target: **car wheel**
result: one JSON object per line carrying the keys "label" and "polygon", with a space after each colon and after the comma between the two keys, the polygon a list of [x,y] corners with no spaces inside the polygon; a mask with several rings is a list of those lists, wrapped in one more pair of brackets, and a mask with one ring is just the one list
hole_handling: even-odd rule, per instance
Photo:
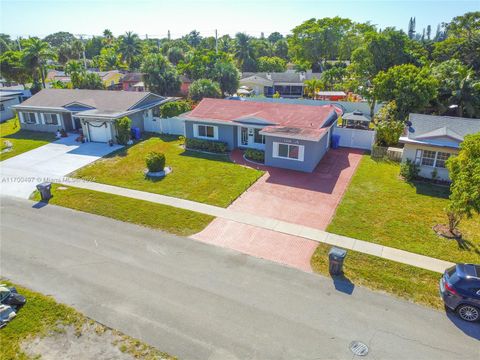
{"label": "car wheel", "polygon": [[457,309],[456,311],[460,318],[466,321],[473,322],[478,321],[480,318],[480,309],[474,306],[470,305],[460,305]]}

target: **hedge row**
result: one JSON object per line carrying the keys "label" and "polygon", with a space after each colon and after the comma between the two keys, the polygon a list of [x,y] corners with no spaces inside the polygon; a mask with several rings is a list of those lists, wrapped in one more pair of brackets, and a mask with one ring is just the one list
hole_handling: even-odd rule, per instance
{"label": "hedge row", "polygon": [[261,163],[264,163],[265,158],[265,154],[264,151],[260,150],[251,149],[247,149],[245,152],[245,157],[250,160]]}
{"label": "hedge row", "polygon": [[219,141],[214,141],[197,139],[187,138],[185,141],[185,145],[187,149],[201,150],[202,151],[217,153],[227,153],[228,149],[227,143]]}

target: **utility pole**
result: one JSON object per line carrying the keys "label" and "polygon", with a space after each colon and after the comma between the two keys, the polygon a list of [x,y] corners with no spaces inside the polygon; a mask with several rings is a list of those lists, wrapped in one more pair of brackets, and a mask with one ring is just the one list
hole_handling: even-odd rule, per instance
{"label": "utility pole", "polygon": [[216,52],[218,55],[218,33],[216,28],[215,30],[215,46]]}
{"label": "utility pole", "polygon": [[20,51],[22,51],[21,42],[20,41],[20,37],[17,37],[17,41],[18,45]]}
{"label": "utility pole", "polygon": [[86,54],[85,51],[85,44],[83,42],[83,36],[85,35],[86,37],[86,34],[85,34],[78,34],[76,35],[80,37],[80,40],[82,44],[83,52],[82,50],[83,55],[83,59],[84,65],[85,70],[87,70]]}
{"label": "utility pole", "polygon": [[169,41],[171,38],[170,34],[170,30],[168,30],[168,34],[167,37]]}

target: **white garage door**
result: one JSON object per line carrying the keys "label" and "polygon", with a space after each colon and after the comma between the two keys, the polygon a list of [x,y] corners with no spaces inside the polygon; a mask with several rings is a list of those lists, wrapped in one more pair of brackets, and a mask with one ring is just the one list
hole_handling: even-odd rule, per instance
{"label": "white garage door", "polygon": [[111,136],[110,125],[106,122],[89,122],[88,125],[89,133],[91,142],[107,142],[111,140]]}

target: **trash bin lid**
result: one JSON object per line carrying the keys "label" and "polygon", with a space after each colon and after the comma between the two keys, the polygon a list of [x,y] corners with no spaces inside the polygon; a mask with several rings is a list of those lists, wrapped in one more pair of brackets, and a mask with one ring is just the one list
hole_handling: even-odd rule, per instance
{"label": "trash bin lid", "polygon": [[51,182],[43,182],[39,184],[38,183],[36,187],[40,189],[41,188],[46,188],[51,186]]}
{"label": "trash bin lid", "polygon": [[329,256],[334,256],[336,257],[343,258],[346,256],[347,252],[346,250],[339,248],[335,247],[332,247],[329,252]]}

